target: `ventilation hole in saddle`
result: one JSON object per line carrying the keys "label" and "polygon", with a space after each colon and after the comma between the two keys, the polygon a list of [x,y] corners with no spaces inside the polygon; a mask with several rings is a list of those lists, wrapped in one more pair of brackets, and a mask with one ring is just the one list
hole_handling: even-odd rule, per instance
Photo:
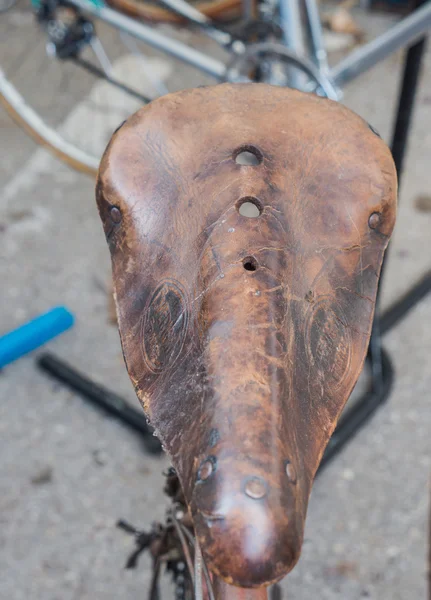
{"label": "ventilation hole in saddle", "polygon": [[243,166],[257,166],[262,162],[263,158],[262,154],[256,147],[252,146],[243,146],[236,150],[233,155],[236,163]]}
{"label": "ventilation hole in saddle", "polygon": [[243,259],[243,265],[245,270],[250,271],[256,271],[258,267],[258,266],[257,262],[255,258],[251,256],[249,256]]}
{"label": "ventilation hole in saddle", "polygon": [[262,206],[260,202],[257,198],[251,197],[244,197],[238,201],[237,206],[238,211],[242,216],[250,218],[255,218],[259,217],[262,212]]}

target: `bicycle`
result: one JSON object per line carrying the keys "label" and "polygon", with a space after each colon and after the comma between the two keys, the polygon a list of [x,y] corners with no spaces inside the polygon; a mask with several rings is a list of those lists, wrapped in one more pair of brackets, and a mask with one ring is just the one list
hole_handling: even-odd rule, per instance
{"label": "bicycle", "polygon": [[[109,8],[79,0],[63,4],[40,4],[37,8],[38,17],[48,38],[48,52],[61,59],[80,66],[105,80],[140,103],[147,100],[135,89],[117,80],[94,33],[94,25],[86,15],[90,15],[185,61],[217,79],[235,83],[257,81],[297,88],[336,100],[340,97],[340,86],[401,45],[410,43],[423,35],[430,23],[430,6],[426,5],[404,20],[381,39],[359,50],[332,70],[328,67],[313,2],[306,2],[307,27],[310,58],[305,58],[298,54],[298,40],[292,41],[293,30],[287,31],[295,22],[294,33],[303,31],[299,14],[295,15],[291,4],[281,10],[281,25],[275,27],[267,13],[255,29],[251,27],[246,36],[230,33],[229,28],[216,26],[181,2],[169,0],[168,6],[230,52],[233,58],[227,67],[221,62],[169,38]],[[238,592],[226,587],[219,580],[214,592],[211,576],[201,558],[199,544],[191,536],[184,495],[175,472],[167,472],[167,491],[174,501],[174,508],[169,512],[166,527],[157,526],[149,533],[140,532],[123,522],[119,525],[136,537],[138,547],[127,566],[134,566],[140,551],[150,547],[154,558],[154,576],[150,594],[157,599],[157,582],[163,560],[175,579],[177,597],[190,598],[194,590],[198,599],[205,592],[209,598],[234,597],[264,598],[267,591]],[[99,154],[87,154],[74,143],[68,143],[50,128],[45,126],[27,106],[3,75],[0,82],[3,98],[11,111],[42,142],[70,164],[92,175],[99,166]],[[184,301],[182,288],[174,283],[163,283],[149,298],[155,321],[163,303],[170,297],[176,324],[180,323],[181,340],[185,326],[180,313],[175,313]],[[241,144],[229,159],[240,169],[260,166],[265,155],[254,145]],[[260,217],[266,209],[256,198],[247,196],[238,203],[237,212],[242,217]],[[123,216],[115,204],[104,217],[109,221],[109,237],[119,229]],[[210,479],[217,466],[210,456],[198,466],[197,475],[202,482]],[[241,264],[245,271],[252,273],[259,270],[259,262],[252,255],[242,257]],[[261,480],[250,481],[249,497],[257,499],[265,496]],[[155,373],[159,369],[160,357],[152,355],[153,349],[146,347],[146,363]],[[296,484],[297,473],[291,462],[284,463],[285,473],[292,484]],[[91,48],[100,59],[101,67],[96,66],[84,56]],[[378,213],[372,213],[369,223],[372,230],[380,227]],[[112,129],[121,126],[121,120],[115,112]],[[311,289],[311,295],[306,294],[305,301],[311,305],[316,301]],[[145,323],[150,335],[155,335],[153,323]],[[133,110],[132,104],[122,108],[127,115]],[[261,34],[263,41],[249,42]],[[194,547],[194,567],[189,547]],[[287,47],[279,43],[285,34]],[[213,446],[217,445],[217,434],[213,433]],[[163,313],[164,321],[173,317]],[[243,209],[256,213],[248,215]],[[64,14],[59,19],[57,10]],[[380,266],[376,258],[376,270]]]}
{"label": "bicycle", "polygon": [[[200,71],[202,75],[195,83],[258,81],[294,87],[335,99],[340,99],[342,86],[399,48],[410,44],[422,36],[431,25],[431,5],[426,3],[379,37],[353,52],[334,67],[329,67],[322,39],[322,29],[315,0],[273,2],[268,0],[255,3],[251,0],[214,0],[193,6],[182,0],[163,0],[163,7],[133,0],[112,0],[112,7],[101,0],[34,0],[30,12],[24,0],[19,0],[2,14],[2,55],[8,59],[8,41],[18,34],[25,43],[22,53],[4,72],[0,70],[0,99],[15,120],[35,139],[73,167],[93,175],[97,170],[101,154],[113,130],[131,113],[152,98],[143,94],[137,85],[137,78],[145,78],[154,91],[152,97],[167,93],[159,59],[146,56],[139,44],[143,43]],[[223,61],[180,41],[172,29],[165,33],[137,20],[136,17],[175,23],[197,30],[211,41],[211,54],[223,52]],[[101,133],[84,142],[75,125],[80,121],[99,129]],[[80,115],[70,115],[78,100],[92,88],[94,76],[103,82],[75,109]],[[58,88],[43,90],[43,75],[48,69]],[[108,59],[106,46],[112,55]]]}

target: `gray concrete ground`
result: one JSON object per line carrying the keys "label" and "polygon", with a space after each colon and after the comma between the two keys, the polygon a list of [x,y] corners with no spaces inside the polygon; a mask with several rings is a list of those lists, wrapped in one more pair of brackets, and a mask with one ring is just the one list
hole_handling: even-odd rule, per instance
{"label": "gray concrete ground", "polygon": [[[103,600],[145,598],[150,576],[148,558],[136,572],[125,572],[122,567],[132,541],[114,527],[119,516],[144,526],[163,515],[166,502],[162,494],[162,470],[169,464],[165,458],[155,459],[146,454],[138,437],[113,420],[101,415],[77,396],[48,379],[36,369],[33,355],[6,367],[0,375],[0,600]],[[316,481],[311,499],[302,558],[293,573],[283,582],[285,599],[422,600],[426,599],[426,540],[431,462],[431,297],[427,298],[394,330],[385,337],[385,345],[394,360],[397,380],[389,402]],[[107,293],[109,274],[108,255],[94,201],[94,182],[49,159],[35,158],[35,145],[1,112],[0,135],[2,150],[0,211],[1,333],[56,304],[66,304],[77,316],[75,328],[49,344],[49,349],[137,404],[122,361],[117,329],[108,323]],[[400,195],[401,205],[382,297],[386,306],[431,267],[431,213],[415,208],[418,195],[431,195],[431,53],[428,49]],[[400,59],[397,54],[347,88],[344,102],[365,117],[388,139],[395,100]],[[383,23],[374,18],[367,22],[369,35]]]}

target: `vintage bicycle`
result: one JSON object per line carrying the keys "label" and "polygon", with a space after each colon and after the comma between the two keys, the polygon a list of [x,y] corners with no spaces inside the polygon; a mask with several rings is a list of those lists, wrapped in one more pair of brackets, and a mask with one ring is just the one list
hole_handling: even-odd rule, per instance
{"label": "vintage bicycle", "polygon": [[[413,44],[419,53],[421,39],[431,25],[431,3],[424,4],[380,37],[352,53],[334,68],[328,65],[317,6],[313,0],[245,3],[224,0],[193,5],[179,0],[164,0],[163,6],[120,0],[109,6],[94,0],[39,1],[26,13],[20,0],[3,14],[19,16],[7,22],[19,30],[28,26],[32,37],[23,36],[22,54],[0,78],[0,95],[8,111],[38,141],[75,168],[94,175],[99,169],[97,199],[113,261],[119,323],[127,365],[138,395],[175,465],[167,474],[166,493],[174,500],[165,522],[143,532],[122,521],[119,526],[135,536],[137,547],[127,566],[134,566],[141,551],[149,549],[153,557],[152,600],[158,599],[158,579],[164,563],[173,576],[177,598],[264,599],[272,586],[293,567],[299,555],[308,496],[316,470],[336,452],[388,394],[393,376],[388,359],[380,344],[379,329],[389,329],[429,288],[429,277],[410,301],[399,304],[372,327],[379,272],[395,218],[396,166],[399,173],[403,155],[394,153],[395,163],[374,128],[332,101],[341,99],[341,86],[402,46]],[[163,82],[148,73],[148,61],[137,40],[186,63],[222,85],[163,97]],[[106,138],[84,148],[82,136],[62,118],[73,109],[77,94],[85,97],[94,76],[107,83],[82,105],[106,126]],[[129,114],[152,99],[141,94],[134,64],[128,80],[123,80],[124,62],[117,74],[107,53],[120,57],[124,46],[136,57],[160,98],[128,121]],[[374,382],[363,402],[332,433],[365,359],[370,338],[369,360]],[[43,65],[35,66],[36,49],[59,69],[60,77],[49,102],[44,103]],[[208,54],[177,39],[177,31],[166,27],[196,28],[212,42]],[[41,96],[40,105],[28,102],[28,74],[35,76],[34,98]],[[84,69],[91,79],[72,85],[74,69]],[[309,165],[305,179],[294,160],[298,155]],[[166,22],[162,29],[143,23],[141,19]],[[100,167],[101,152],[115,129],[114,135]]]}

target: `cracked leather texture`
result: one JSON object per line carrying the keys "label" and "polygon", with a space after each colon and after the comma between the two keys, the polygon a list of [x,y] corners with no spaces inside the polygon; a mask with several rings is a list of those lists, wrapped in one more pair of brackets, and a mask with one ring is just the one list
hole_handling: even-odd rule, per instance
{"label": "cracked leather texture", "polygon": [[[385,249],[395,222],[397,182],[390,150],[360,117],[341,105],[316,96],[261,84],[226,84],[170,94],[139,110],[114,134],[101,163],[96,196],[111,254],[119,327],[126,364],[138,396],[179,475],[207,566],[227,582],[241,587],[257,587],[274,582],[289,572],[299,558],[311,485],[325,447],[362,368],[370,336],[379,274]],[[238,164],[234,158],[241,148],[251,149],[261,162],[251,166]],[[251,198],[261,214],[252,219],[240,213],[241,200]]]}

